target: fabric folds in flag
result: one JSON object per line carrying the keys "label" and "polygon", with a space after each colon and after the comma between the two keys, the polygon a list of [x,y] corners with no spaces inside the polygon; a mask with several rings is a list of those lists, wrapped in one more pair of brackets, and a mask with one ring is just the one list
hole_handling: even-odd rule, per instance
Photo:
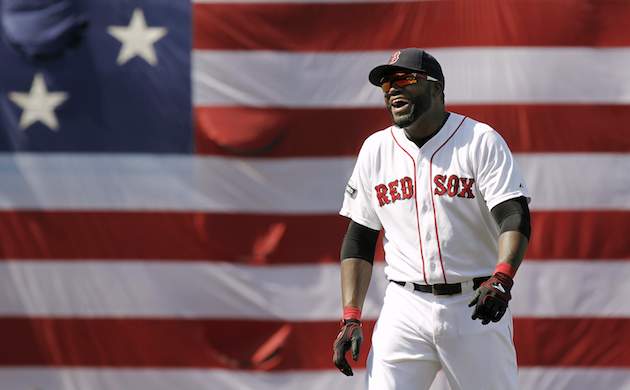
{"label": "fabric folds in flag", "polygon": [[[623,2],[578,0],[548,1],[485,0],[481,1],[229,0],[49,1],[31,0],[25,9],[0,8],[3,39],[0,43],[0,343],[0,383],[8,388],[69,389],[341,389],[362,390],[369,340],[385,291],[382,247],[378,250],[372,284],[364,307],[365,341],[354,378],[343,377],[332,365],[332,346],[341,315],[338,256],[347,221],[337,214],[361,141],[390,123],[380,91],[367,82],[368,71],[402,47],[424,47],[441,62],[446,78],[447,109],[491,124],[508,142],[532,191],[532,238],[526,258],[517,275],[511,305],[522,389],[630,389],[630,240],[630,64],[629,5]],[[33,20],[46,20],[43,36],[20,28],[26,10]],[[65,40],[65,27],[80,23],[80,40]],[[53,48],[55,56],[32,56],[24,48]],[[448,390],[445,378],[439,375],[431,390]],[[51,7],[62,16],[50,19]]]}

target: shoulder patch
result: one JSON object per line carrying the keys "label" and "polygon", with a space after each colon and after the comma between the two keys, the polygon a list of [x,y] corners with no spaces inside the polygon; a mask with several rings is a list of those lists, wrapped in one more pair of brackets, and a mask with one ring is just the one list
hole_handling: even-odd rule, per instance
{"label": "shoulder patch", "polygon": [[350,196],[354,198],[355,197],[357,193],[357,189],[353,187],[349,182],[346,186],[345,190]]}

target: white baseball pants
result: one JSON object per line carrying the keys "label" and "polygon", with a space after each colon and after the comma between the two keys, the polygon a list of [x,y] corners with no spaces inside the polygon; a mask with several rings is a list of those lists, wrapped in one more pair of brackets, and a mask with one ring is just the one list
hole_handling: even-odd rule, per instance
{"label": "white baseball pants", "polygon": [[410,287],[389,283],[386,292],[383,306],[372,337],[372,345],[367,364],[368,390],[425,390],[429,389],[438,371],[443,369],[452,390],[517,390],[518,386],[516,356],[512,338],[512,317],[509,309],[499,322],[482,325],[480,320],[471,320],[473,308],[467,306],[474,294],[471,281],[462,284],[462,294],[438,296],[428,293],[413,291]]}

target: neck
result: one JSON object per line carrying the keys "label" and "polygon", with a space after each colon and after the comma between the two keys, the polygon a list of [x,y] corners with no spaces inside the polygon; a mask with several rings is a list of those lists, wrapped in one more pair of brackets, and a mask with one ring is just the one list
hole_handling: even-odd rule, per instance
{"label": "neck", "polygon": [[421,141],[429,137],[438,131],[444,124],[449,117],[449,113],[442,109],[438,111],[428,111],[409,126],[404,128],[406,134],[409,139],[415,142],[417,141]]}

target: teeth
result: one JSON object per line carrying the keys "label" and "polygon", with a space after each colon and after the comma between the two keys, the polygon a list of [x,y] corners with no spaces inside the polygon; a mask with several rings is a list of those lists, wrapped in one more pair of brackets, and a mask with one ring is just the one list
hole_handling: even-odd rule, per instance
{"label": "teeth", "polygon": [[407,102],[407,101],[403,99],[394,99],[391,103],[392,106],[396,107],[400,107],[408,103]]}

